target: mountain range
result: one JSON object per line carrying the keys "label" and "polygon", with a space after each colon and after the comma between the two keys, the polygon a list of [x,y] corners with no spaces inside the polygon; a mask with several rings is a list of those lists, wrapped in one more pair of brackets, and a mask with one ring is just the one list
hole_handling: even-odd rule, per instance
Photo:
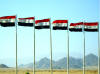
{"label": "mountain range", "polygon": [[[85,59],[86,62],[85,63],[86,67],[90,68],[95,67],[97,67],[98,63],[98,57],[97,56],[93,54],[90,54],[86,56]],[[83,65],[83,60],[80,58],[69,57],[69,67],[73,69],[82,69]],[[67,67],[67,58],[65,57],[62,58],[56,61],[54,60],[52,61],[53,65],[53,68],[56,69],[66,69]],[[43,58],[37,62],[36,63],[36,68],[39,69],[49,69],[50,67],[50,59],[49,59],[45,57]],[[20,65],[19,64],[19,68],[33,68],[33,63],[29,63],[29,64],[22,65],[24,64]]]}
{"label": "mountain range", "polygon": [[[87,68],[97,68],[98,64],[98,57],[97,56],[93,54],[88,54],[90,55],[85,56],[85,62],[86,60],[85,64]],[[69,57],[69,68],[74,69],[82,69],[83,65],[83,61],[82,58],[79,58]],[[62,58],[56,61],[54,60],[52,60],[53,68],[54,69],[67,69],[67,58],[65,57]],[[49,69],[50,67],[50,59],[49,59],[46,57],[45,57],[40,60],[36,62],[36,69]],[[22,68],[33,68],[33,63],[30,63],[26,64],[25,65],[23,64],[20,65],[17,67]],[[0,64],[0,68],[10,68],[8,66],[4,64]]]}
{"label": "mountain range", "polygon": [[0,64],[0,68],[10,68],[8,66],[4,64]]}

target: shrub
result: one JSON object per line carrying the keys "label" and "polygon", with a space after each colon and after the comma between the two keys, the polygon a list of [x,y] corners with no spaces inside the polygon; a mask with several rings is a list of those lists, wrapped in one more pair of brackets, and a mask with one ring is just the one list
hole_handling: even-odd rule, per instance
{"label": "shrub", "polygon": [[31,74],[28,72],[26,72],[26,74]]}

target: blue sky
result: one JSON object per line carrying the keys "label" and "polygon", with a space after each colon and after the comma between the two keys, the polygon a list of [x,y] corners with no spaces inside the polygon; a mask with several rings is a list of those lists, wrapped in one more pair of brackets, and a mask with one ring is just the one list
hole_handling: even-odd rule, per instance
{"label": "blue sky", "polygon": [[[82,21],[91,22],[98,21],[100,20],[99,16],[100,16],[99,12],[100,12],[99,0],[2,0],[0,3],[0,16],[17,15],[19,18],[24,17],[30,17],[35,16],[35,18],[36,20],[46,18],[51,18],[51,23],[53,20],[60,19],[66,19],[70,22],[68,23],[74,22],[78,22]],[[15,64],[15,28],[6,28],[0,27],[0,63],[4,63],[10,66],[14,66]],[[33,62],[33,45],[34,38],[33,34],[34,34],[32,26],[31,28],[25,27],[18,27],[18,64],[24,64],[28,63]],[[63,57],[66,57],[67,55],[67,31],[53,31],[52,29],[52,35],[53,53],[53,59],[57,60]],[[50,57],[50,39],[49,30],[36,30],[36,59],[37,61],[42,58],[45,57]],[[74,32],[70,32],[70,56],[79,57],[77,58],[81,57],[82,59],[83,51],[83,34],[82,32],[78,33]],[[97,55],[98,43],[98,33],[94,32],[96,33],[86,33],[86,54],[93,53]]]}

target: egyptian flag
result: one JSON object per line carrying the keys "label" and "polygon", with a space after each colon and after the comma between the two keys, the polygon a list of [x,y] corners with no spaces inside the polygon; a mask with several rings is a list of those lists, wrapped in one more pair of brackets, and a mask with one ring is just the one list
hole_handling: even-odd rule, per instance
{"label": "egyptian flag", "polygon": [[34,17],[29,17],[27,18],[18,18],[18,25],[21,26],[27,26],[32,27],[34,22],[35,25],[35,22]]}
{"label": "egyptian flag", "polygon": [[99,28],[99,23],[97,22],[85,22],[84,25],[84,31],[93,32],[97,32]]}
{"label": "egyptian flag", "polygon": [[49,29],[50,27],[50,19],[43,19],[41,20],[36,20],[35,23],[35,29]]}
{"label": "egyptian flag", "polygon": [[73,31],[76,32],[74,31],[78,32],[82,32],[83,22],[79,22],[77,23],[71,23],[70,26],[69,30],[73,32]]}
{"label": "egyptian flag", "polygon": [[53,30],[67,30],[68,24],[68,20],[56,20],[54,21],[53,21],[52,25],[53,23]]}
{"label": "egyptian flag", "polygon": [[15,24],[16,16],[2,16],[4,17],[0,17],[0,25],[3,27],[11,27],[15,26]]}

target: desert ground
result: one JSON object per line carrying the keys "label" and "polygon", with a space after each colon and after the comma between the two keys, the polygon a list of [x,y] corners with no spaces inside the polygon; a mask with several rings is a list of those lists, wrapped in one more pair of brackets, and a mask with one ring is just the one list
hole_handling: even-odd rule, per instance
{"label": "desert ground", "polygon": [[[0,74],[16,74],[16,73],[15,69],[0,69]],[[33,70],[31,69],[19,69],[18,72],[18,74],[26,74],[26,72],[30,72],[28,73],[33,74]],[[50,74],[50,70],[36,70],[36,74]],[[67,71],[65,70],[53,70],[53,74],[67,74]],[[69,73],[72,74],[83,74],[83,71],[81,70],[70,70]],[[86,70],[85,73],[88,74],[98,74],[98,70]]]}

